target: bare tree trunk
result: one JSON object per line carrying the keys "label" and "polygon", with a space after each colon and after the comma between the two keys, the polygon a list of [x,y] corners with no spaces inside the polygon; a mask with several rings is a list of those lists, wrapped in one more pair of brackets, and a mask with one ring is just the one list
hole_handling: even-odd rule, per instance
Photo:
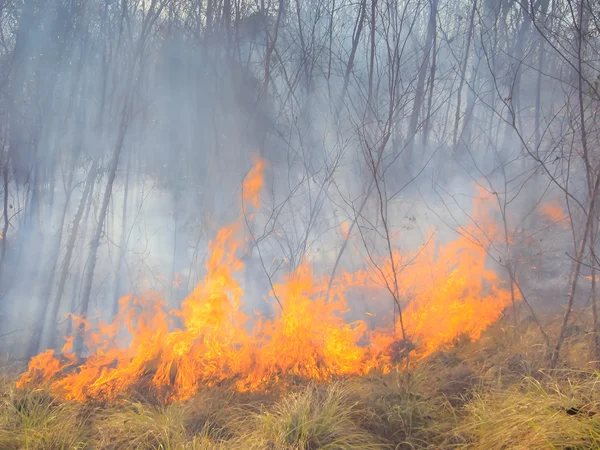
{"label": "bare tree trunk", "polygon": [[[212,32],[213,25],[214,19],[213,14],[214,16],[214,4],[215,0],[207,0],[206,19],[206,27],[205,38],[210,36]],[[209,39],[205,39],[205,44],[207,44]]]}
{"label": "bare tree trunk", "polygon": [[[357,224],[358,217],[362,215],[363,211],[372,192],[375,187],[375,178],[371,177],[370,181],[363,198],[349,227],[333,266],[328,282],[326,298],[329,298],[329,294],[335,278],[338,266],[350,240],[349,237]],[[391,133],[386,133],[381,141],[377,150],[377,159],[375,162],[375,170],[379,170],[384,150],[391,136]]]}
{"label": "bare tree trunk", "polygon": [[336,115],[339,114],[347,91],[351,73],[354,66],[354,62],[363,27],[366,14],[366,0],[362,0],[358,15],[356,20],[354,33],[352,40],[352,46],[346,67],[343,86],[335,108]]}
{"label": "bare tree trunk", "polygon": [[[538,48],[538,57],[537,78],[536,89],[535,112],[535,146],[537,152],[541,143],[541,96],[542,76],[545,66],[545,57],[546,53],[545,48],[545,40],[541,37],[539,37]],[[542,3],[542,12],[541,12],[544,23],[546,22],[546,16],[549,5],[549,0],[543,0]]]}
{"label": "bare tree trunk", "polygon": [[[85,318],[88,312],[95,269],[97,258],[97,253],[105,222],[112,193],[113,184],[115,179],[123,144],[129,121],[129,113],[131,94],[130,90],[133,76],[133,67],[130,67],[127,77],[127,90],[124,98],[117,138],[112,155],[108,172],[108,176],[97,224],[90,245],[90,256],[88,269],[84,277],[82,298],[80,308],[80,317]],[[79,356],[82,351],[84,326],[83,323],[79,326],[74,343],[74,350]]]}
{"label": "bare tree trunk", "polygon": [[179,224],[178,205],[178,199],[177,186],[175,189],[175,194],[173,202],[174,206],[173,216],[173,223],[174,227],[173,234],[172,262],[170,278],[170,285],[169,289],[170,297],[170,301],[173,302],[173,305],[176,305],[174,296],[175,274],[176,269],[177,249],[177,241]]}
{"label": "bare tree trunk", "polygon": [[464,118],[463,121],[464,124],[461,130],[457,143],[458,148],[464,151],[468,148],[471,140],[471,132],[473,125],[473,119],[475,111],[477,94],[474,91],[478,79],[480,58],[478,58],[472,72],[471,77],[467,91],[467,99]]}
{"label": "bare tree trunk", "polygon": [[94,160],[90,168],[82,196],[79,203],[78,208],[72,223],[62,267],[56,294],[50,310],[49,319],[45,322],[52,328],[50,338],[53,346],[57,341],[57,333],[54,329],[58,319],[58,314],[68,276],[70,272],[71,260],[73,256],[79,228],[86,204],[97,175],[98,163]]}
{"label": "bare tree trunk", "polygon": [[[265,27],[265,34],[266,48],[264,66],[264,77],[261,95],[258,104],[258,108],[265,111],[267,103],[269,91],[269,87],[271,76],[271,58],[277,44],[282,15],[283,15],[283,0],[279,0],[277,16],[273,38],[271,39],[269,35],[268,27]],[[263,158],[268,133],[267,127],[263,126],[260,141],[259,155]],[[263,4],[263,13],[266,18],[267,16],[267,11],[265,10]]]}
{"label": "bare tree trunk", "polygon": [[[56,268],[60,255],[60,251],[66,218],[68,208],[72,192],[69,188],[65,201],[58,233],[55,239],[55,244],[51,254],[51,259],[52,263],[49,273],[45,291],[49,297],[42,302],[42,307],[38,309],[37,319],[34,322],[34,324],[40,324],[40,329],[34,333],[29,347],[28,356],[32,356],[41,351],[45,336],[44,335],[45,323],[48,319],[48,313],[50,302],[50,296],[52,292],[53,284],[55,277]],[[74,170],[72,167],[70,174],[74,174]],[[52,326],[55,324],[52,321]]]}
{"label": "bare tree trunk", "polygon": [[431,112],[437,65],[437,0],[430,0],[431,4],[430,24],[429,26],[433,28],[432,49],[432,60],[429,80],[427,110],[423,133],[423,145],[427,147],[430,130]]}
{"label": "bare tree trunk", "polygon": [[594,218],[595,203],[600,185],[600,176],[596,175],[596,180],[593,188],[589,206],[587,213],[587,218],[580,246],[575,259],[575,266],[565,313],[563,317],[559,334],[554,350],[552,354],[550,364],[551,368],[556,368],[558,361],[560,352],[566,333],[569,320],[573,307],[583,256],[584,256],[588,238],[591,230]]}
{"label": "bare tree trunk", "polygon": [[331,76],[332,56],[333,34],[333,27],[334,17],[336,9],[336,0],[332,0],[331,7],[329,12],[330,16],[329,18],[328,35],[328,62],[327,77],[328,87]]}
{"label": "bare tree trunk", "polygon": [[371,103],[373,100],[373,83],[374,67],[376,44],[375,40],[376,24],[376,14],[377,0],[371,0],[371,12],[370,35],[370,54],[368,86],[368,98],[367,102],[370,110],[372,108]]}
{"label": "bare tree trunk", "polygon": [[434,35],[435,34],[437,9],[436,0],[430,1],[430,13],[426,37],[423,60],[419,70],[418,78],[408,131],[408,136],[409,142],[406,148],[406,161],[410,162],[415,139],[418,129],[419,116],[421,111],[425,92],[425,85],[426,77],[429,67],[430,53],[432,52]]}
{"label": "bare tree trunk", "polygon": [[122,277],[121,273],[124,262],[128,244],[127,233],[127,219],[130,178],[130,173],[132,169],[132,156],[130,152],[126,172],[124,195],[122,212],[121,235],[119,254],[115,277],[115,287],[113,297],[114,301],[112,315],[114,319],[119,309],[119,299],[122,294],[121,291]]}
{"label": "bare tree trunk", "polygon": [[600,336],[597,301],[597,293],[596,288],[597,284],[596,275],[596,270],[597,260],[595,252],[596,229],[594,229],[593,237],[590,241],[591,261],[591,301],[593,317],[593,350],[594,366],[598,368],[600,365]]}
{"label": "bare tree trunk", "polygon": [[2,254],[2,258],[0,261],[0,271],[5,259],[7,247],[7,235],[10,221],[9,214],[8,200],[9,190],[9,166],[8,162],[9,157],[6,154],[6,159],[3,165],[3,186],[4,190],[3,194],[3,216],[4,222],[2,230]]}
{"label": "bare tree trunk", "polygon": [[477,4],[477,0],[473,0],[473,3],[470,16],[467,34],[467,40],[466,47],[459,77],[459,85],[457,95],[457,104],[455,114],[453,140],[453,147],[456,148],[458,137],[458,131],[460,119],[461,107],[462,103],[461,99],[462,95],[462,91],[465,83],[466,71],[473,31],[475,13]]}
{"label": "bare tree trunk", "polygon": [[[90,213],[92,209],[92,205],[94,201],[94,190],[96,183],[92,183],[85,206],[85,210],[83,218],[81,222],[83,226],[81,233],[81,237],[77,245],[77,254],[81,256],[77,260],[77,264],[71,272],[73,275],[73,284],[71,290],[70,302],[68,311],[75,314],[78,309],[78,303],[82,277],[87,258],[84,258],[85,253],[86,241],[88,234]],[[67,321],[66,334],[68,336],[72,336],[72,332],[73,320]],[[101,177],[97,177],[98,184],[101,180]]]}

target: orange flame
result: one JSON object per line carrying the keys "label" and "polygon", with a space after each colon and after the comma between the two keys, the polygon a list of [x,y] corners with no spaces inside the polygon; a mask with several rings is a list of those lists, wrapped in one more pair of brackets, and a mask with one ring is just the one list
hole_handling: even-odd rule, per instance
{"label": "orange flame", "polygon": [[344,221],[340,223],[340,233],[343,239],[345,240],[349,238],[349,225],[347,221]]}
{"label": "orange flame", "polygon": [[257,157],[252,157],[254,165],[246,177],[243,184],[244,201],[249,202],[258,209],[261,205],[259,196],[263,185],[263,172],[266,166],[266,162],[264,160]]}
{"label": "orange flame", "polygon": [[180,287],[182,282],[183,282],[183,278],[180,274],[176,273],[175,272],[172,283],[174,287]]}
{"label": "orange flame", "polygon": [[543,203],[540,207],[540,212],[554,223],[562,222],[561,226],[565,229],[565,230],[569,228],[568,221],[569,223],[569,219],[564,212],[560,204],[557,200],[554,200]]}
{"label": "orange flame", "polygon": [[[368,270],[342,274],[333,284],[327,296],[328,278],[316,276],[309,265],[304,265],[275,284],[274,289],[283,305],[273,318],[254,317],[252,323],[242,311],[244,293],[235,276],[244,266],[238,255],[244,250],[242,217],[221,230],[210,244],[206,275],[185,300],[179,310],[168,312],[158,294],[149,293],[139,297],[127,296],[121,299],[119,313],[111,324],[101,322],[96,328],[82,318],[72,318],[84,327],[85,361],[80,361],[73,352],[73,339],[69,337],[60,356],[49,350],[33,358],[27,371],[19,378],[18,387],[46,385],[62,398],[83,401],[90,399],[114,399],[140,385],[150,388],[166,401],[188,399],[201,387],[228,381],[239,391],[265,389],[272,383],[292,377],[327,381],[337,376],[360,375],[375,370],[388,371],[399,362],[393,350],[399,346],[398,323],[371,330],[362,319],[350,323],[345,317],[350,310],[346,295],[355,288],[381,289],[381,276],[390,277],[391,261],[381,260],[382,271]],[[498,319],[509,302],[509,292],[492,270],[485,268],[486,254],[482,247],[461,236],[456,240],[443,245],[428,244],[415,254],[395,252],[399,299],[403,304],[403,318],[407,334],[414,346],[407,349],[417,358],[425,357],[463,333],[476,340],[485,328]],[[244,197],[257,208],[265,163],[258,161],[244,183]],[[482,231],[480,224],[467,230],[473,235]],[[483,202],[476,203],[477,213],[484,215]]]}

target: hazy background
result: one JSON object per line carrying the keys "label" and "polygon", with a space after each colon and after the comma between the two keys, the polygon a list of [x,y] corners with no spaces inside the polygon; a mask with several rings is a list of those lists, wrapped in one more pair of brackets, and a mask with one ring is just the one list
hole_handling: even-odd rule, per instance
{"label": "hazy background", "polygon": [[[208,243],[219,228],[237,219],[241,211],[241,184],[255,154],[267,160],[261,208],[250,222],[253,235],[240,276],[249,310],[273,311],[263,303],[270,283],[308,261],[319,275],[330,275],[343,248],[335,274],[368,266],[365,249],[384,257],[388,244],[401,250],[417,250],[433,228],[438,243],[454,239],[471,221],[475,184],[492,194],[493,209],[501,231],[483,243],[500,277],[510,279],[507,263],[533,305],[541,311],[563,304],[569,291],[568,278],[585,223],[590,168],[597,158],[598,6],[584,1],[440,0],[315,0],[244,2],[240,0],[106,0],[11,0],[0,3],[0,157],[2,205],[0,228],[0,326],[2,350],[21,357],[62,343],[62,336],[71,331],[64,315],[71,312],[110,319],[119,296],[148,289],[162,292],[169,305],[176,308],[203,275]],[[588,303],[590,264],[582,266],[579,304]],[[346,248],[340,230],[358,220]],[[555,202],[563,213],[553,216],[543,213],[548,202]],[[383,226],[390,230],[390,243],[384,237]],[[588,30],[580,40],[574,30]]]}

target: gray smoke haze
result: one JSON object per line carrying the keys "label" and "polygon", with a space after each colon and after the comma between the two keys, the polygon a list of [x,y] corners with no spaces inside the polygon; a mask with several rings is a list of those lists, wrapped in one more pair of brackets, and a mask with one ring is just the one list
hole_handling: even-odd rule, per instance
{"label": "gray smoke haze", "polygon": [[[490,264],[507,280],[507,256],[531,304],[541,311],[563,304],[569,290],[568,277],[585,225],[585,206],[589,199],[578,96],[581,92],[591,165],[597,160],[596,81],[599,71],[596,7],[584,6],[587,30],[581,65],[573,48],[575,24],[556,19],[568,13],[570,2],[541,0],[532,6],[504,0],[306,1],[267,3],[166,0],[135,1],[87,0],[22,0],[0,4],[0,159],[3,207],[0,229],[0,331],[3,351],[22,357],[61,344],[63,335],[73,331],[65,317],[70,312],[111,320],[117,298],[130,292],[159,291],[171,307],[177,307],[203,275],[209,243],[219,228],[237,220],[241,211],[241,184],[257,155],[267,161],[261,208],[250,222],[252,233],[240,278],[248,311],[274,311],[264,300],[270,289],[268,274],[275,281],[309,261],[317,274],[330,275],[344,245],[339,227],[358,221],[336,273],[367,267],[365,244],[375,255],[385,255],[388,243],[382,236],[382,216],[391,230],[393,248],[416,251],[434,228],[436,242],[452,241],[471,221],[477,185],[491,193],[498,224],[507,217],[510,253],[503,233],[482,243],[490,253]],[[567,198],[573,219],[556,222],[540,211],[545,203],[556,200],[567,215]],[[577,302],[588,302],[590,267],[583,265]],[[366,308],[359,298],[353,301],[358,311]]]}

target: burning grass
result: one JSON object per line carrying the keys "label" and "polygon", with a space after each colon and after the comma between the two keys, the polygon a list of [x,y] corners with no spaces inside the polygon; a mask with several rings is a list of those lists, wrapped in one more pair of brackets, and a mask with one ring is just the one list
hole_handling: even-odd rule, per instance
{"label": "burning grass", "polygon": [[[73,317],[79,335],[68,339],[59,356],[49,350],[33,358],[18,382],[19,387],[48,387],[58,396],[67,400],[91,401],[110,400],[130,393],[147,384],[164,402],[188,400],[202,387],[233,383],[239,392],[263,390],[284,380],[295,379],[323,382],[343,377],[393,372],[410,357],[414,360],[425,358],[463,334],[477,340],[483,331],[497,320],[511,303],[510,288],[487,264],[487,251],[474,239],[480,234],[493,235],[495,225],[487,210],[488,199],[483,192],[475,201],[474,209],[479,221],[454,241],[443,243],[427,243],[417,252],[404,252],[394,249],[390,256],[373,262],[377,267],[344,274],[333,280],[315,274],[310,264],[304,264],[275,283],[271,294],[282,307],[271,317],[249,317],[243,312],[244,292],[236,277],[243,264],[239,254],[246,248],[242,225],[248,218],[243,216],[219,231],[210,245],[205,277],[184,300],[180,309],[168,312],[162,299],[155,293],[124,297],[120,302],[120,313],[109,323],[92,323],[84,317]],[[366,288],[389,298],[392,291],[403,311],[388,322],[369,328],[364,320],[349,320],[348,292],[358,288]],[[244,183],[245,201],[257,208],[264,164],[258,162]]]}
{"label": "burning grass", "polygon": [[600,374],[588,366],[589,336],[575,333],[566,344],[564,359],[572,365],[552,372],[545,370],[547,358],[540,350],[542,341],[534,324],[524,325],[517,335],[508,320],[492,325],[476,342],[461,337],[413,366],[409,377],[404,372],[378,373],[343,377],[333,382],[306,381],[276,385],[267,391],[237,392],[232,385],[202,387],[186,401],[163,404],[150,392],[141,387],[135,392],[110,401],[83,403],[59,399],[47,391],[38,389],[16,389],[13,381],[3,381],[0,411],[0,449],[208,449],[310,450],[315,449],[584,449],[600,448]]}
{"label": "burning grass", "polygon": [[[313,268],[305,264],[273,285],[282,308],[272,317],[254,317],[251,322],[243,312],[244,293],[234,274],[241,269],[240,251],[246,245],[241,232],[246,216],[220,230],[210,245],[206,275],[176,311],[168,311],[158,294],[123,297],[119,314],[111,323],[92,323],[84,317],[74,317],[79,335],[68,339],[60,354],[50,350],[33,358],[15,384],[6,383],[0,413],[0,449],[253,449],[310,450],[317,449],[518,448],[572,448],[598,447],[595,390],[598,375],[587,367],[587,336],[574,332],[565,346],[567,371],[545,374],[546,350],[535,325],[525,320],[516,331],[500,320],[512,300],[509,287],[486,265],[487,253],[476,241],[478,232],[490,236],[497,230],[485,206],[490,203],[483,194],[473,204],[478,224],[454,241],[425,246],[416,253],[403,254],[394,249],[390,258],[377,261],[377,270],[342,274],[334,283],[313,273]],[[364,320],[348,320],[347,291],[357,287],[380,290],[391,278],[398,281],[393,291],[405,305],[396,322],[369,328]],[[258,207],[263,165],[258,162],[244,185],[247,203]],[[527,424],[513,428],[514,420]],[[392,266],[403,269],[393,274]]]}

